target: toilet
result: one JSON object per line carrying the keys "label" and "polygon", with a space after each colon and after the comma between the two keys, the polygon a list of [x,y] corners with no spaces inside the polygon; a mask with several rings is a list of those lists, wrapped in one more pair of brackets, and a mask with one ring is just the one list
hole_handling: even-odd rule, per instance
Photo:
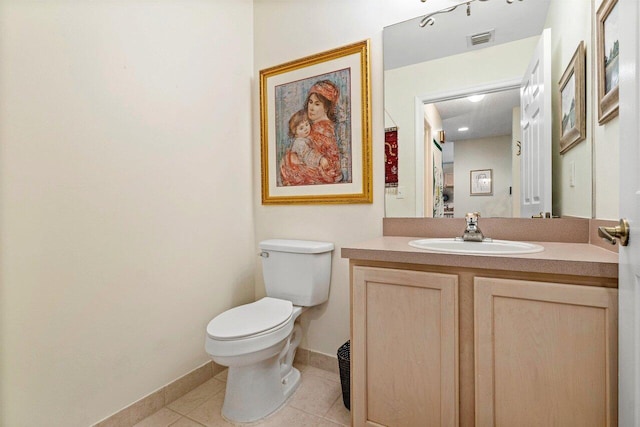
{"label": "toilet", "polygon": [[293,365],[294,356],[302,337],[302,328],[294,321],[309,307],[321,304],[328,299],[331,271],[331,254],[334,248],[333,243],[313,241],[273,239],[260,242],[264,281],[267,296],[255,302],[233,308],[222,313],[210,321],[207,327],[205,348],[215,363],[229,367],[222,415],[233,423],[249,423],[263,419],[281,407],[296,389],[300,381],[300,373]]}

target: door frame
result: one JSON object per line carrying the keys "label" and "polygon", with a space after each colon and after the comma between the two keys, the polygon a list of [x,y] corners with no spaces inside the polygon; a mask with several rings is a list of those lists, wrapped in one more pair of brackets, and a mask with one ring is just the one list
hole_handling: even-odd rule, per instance
{"label": "door frame", "polygon": [[425,190],[424,186],[426,170],[424,162],[425,150],[424,137],[425,139],[424,124],[425,116],[424,105],[439,102],[465,97],[479,93],[491,93],[514,89],[519,89],[522,81],[522,76],[515,76],[511,78],[449,91],[436,92],[414,97],[415,129],[415,157],[416,161],[415,170],[415,193],[416,197],[415,206],[415,217],[425,217]]}

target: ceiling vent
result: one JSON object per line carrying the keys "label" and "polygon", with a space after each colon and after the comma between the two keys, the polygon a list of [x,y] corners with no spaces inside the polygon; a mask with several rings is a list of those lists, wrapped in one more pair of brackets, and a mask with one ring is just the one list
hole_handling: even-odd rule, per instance
{"label": "ceiling vent", "polygon": [[494,29],[488,31],[467,36],[467,44],[469,47],[487,43],[494,41],[495,31]]}

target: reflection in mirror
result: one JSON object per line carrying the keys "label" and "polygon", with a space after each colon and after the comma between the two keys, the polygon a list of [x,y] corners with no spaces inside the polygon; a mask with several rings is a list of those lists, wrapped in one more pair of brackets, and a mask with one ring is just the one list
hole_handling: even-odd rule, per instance
{"label": "reflection in mirror", "polygon": [[[419,24],[424,16],[387,27],[383,32],[385,76],[385,127],[397,129],[397,186],[388,186],[385,193],[385,216],[390,217],[430,216],[439,217],[463,217],[468,211],[480,211],[483,217],[530,216],[541,211],[527,210],[526,199],[535,200],[528,191],[533,185],[523,183],[530,178],[520,176],[527,171],[520,165],[542,164],[540,182],[545,182],[553,196],[553,207],[550,194],[543,210],[558,215],[591,217],[591,132],[588,125],[587,140],[563,156],[558,154],[556,112],[558,80],[580,40],[591,40],[591,4],[581,1],[526,0],[510,4],[495,0],[471,2],[468,16],[465,3],[451,12],[434,15],[435,23],[421,28]],[[542,40],[543,29],[553,27],[546,42],[548,75],[545,84],[529,84],[530,93],[539,92],[547,95],[546,135],[539,139],[548,146],[546,157],[525,163],[518,154],[535,134],[522,114],[520,94],[527,90],[527,68],[536,61],[534,52]],[[470,172],[479,169],[493,169],[493,195],[470,195]],[[486,94],[483,100],[475,104],[466,99],[469,95]],[[575,171],[571,184],[568,177],[570,163]],[[505,111],[499,117],[487,115],[500,109]],[[587,84],[591,84],[591,72],[587,69]],[[470,128],[464,134],[457,130],[464,127]],[[468,125],[457,122],[469,118]],[[475,133],[483,126],[485,134]],[[473,45],[480,38],[484,43]],[[551,162],[553,151],[553,173]]]}
{"label": "reflection in mirror", "polygon": [[[446,217],[462,217],[466,212],[479,211],[485,216],[498,217],[520,217],[517,195],[513,194],[513,182],[519,182],[519,157],[516,150],[512,154],[512,139],[519,139],[520,91],[517,87],[488,93],[444,100],[425,105],[426,110],[434,109],[440,116],[444,136],[441,140],[443,172],[443,210]],[[490,169],[492,173],[493,188],[490,194],[479,197],[470,194],[470,170]]]}

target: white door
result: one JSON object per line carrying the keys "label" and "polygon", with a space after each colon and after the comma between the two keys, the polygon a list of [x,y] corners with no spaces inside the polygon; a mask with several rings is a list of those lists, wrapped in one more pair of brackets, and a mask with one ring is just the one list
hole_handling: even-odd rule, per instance
{"label": "white door", "polygon": [[620,246],[619,283],[619,426],[640,426],[640,228],[640,170],[640,123],[638,119],[640,110],[640,86],[637,73],[640,69],[640,42],[637,24],[640,18],[640,7],[637,0],[619,0],[618,4],[620,21],[620,100],[619,104],[620,118],[620,216],[628,219],[631,230],[628,247]]}
{"label": "white door", "polygon": [[552,113],[551,102],[552,98],[551,71],[551,38],[550,29],[545,29],[543,32],[521,84],[521,127],[522,131],[521,152],[521,180],[520,213],[521,217],[530,217],[541,212],[552,212],[551,187],[551,167],[552,161],[551,154],[552,134],[551,121]]}

